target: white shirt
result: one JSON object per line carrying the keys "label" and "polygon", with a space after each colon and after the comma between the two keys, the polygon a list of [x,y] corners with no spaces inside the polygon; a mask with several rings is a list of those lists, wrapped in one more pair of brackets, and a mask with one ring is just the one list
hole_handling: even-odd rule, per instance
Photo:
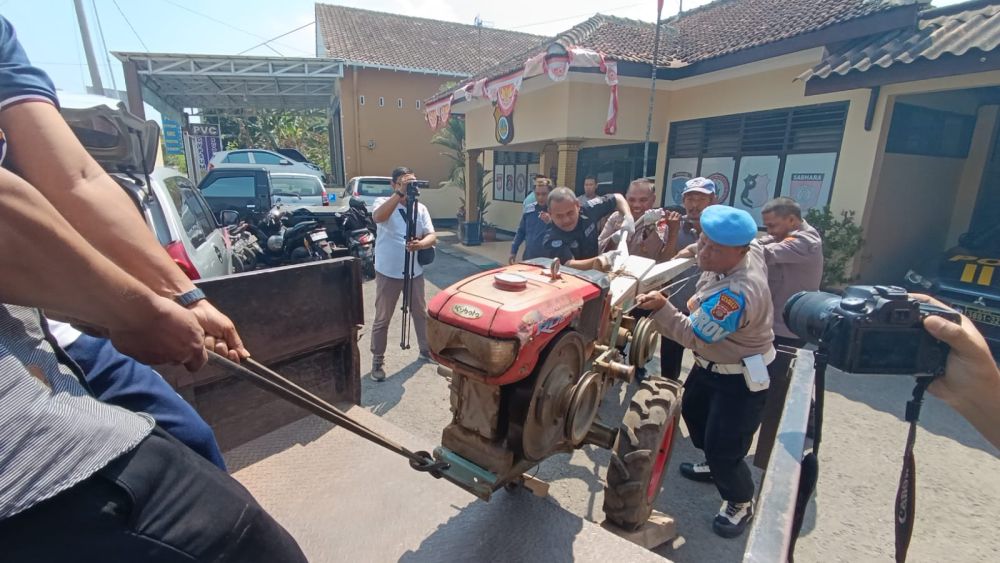
{"label": "white shirt", "polygon": [[[386,221],[378,224],[378,229],[375,248],[375,270],[384,276],[396,279],[403,279],[405,244],[405,239],[407,228],[406,221],[401,211],[405,213],[405,205],[397,204],[396,208]],[[426,206],[418,202],[416,235],[418,239],[435,232]],[[422,274],[423,268],[417,262],[415,253],[413,253],[412,267],[414,277]],[[376,200],[372,208],[377,210],[391,198],[382,197]]]}

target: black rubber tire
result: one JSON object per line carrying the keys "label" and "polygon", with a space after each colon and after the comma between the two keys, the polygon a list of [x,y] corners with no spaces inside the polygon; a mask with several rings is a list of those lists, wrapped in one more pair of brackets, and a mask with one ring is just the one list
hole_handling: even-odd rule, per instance
{"label": "black rubber tire", "polygon": [[[604,511],[607,519],[619,527],[629,531],[637,529],[647,523],[660,490],[676,437],[682,391],[681,383],[661,378],[651,378],[641,383],[631,400],[622,422],[608,470],[604,498]],[[668,430],[672,435],[659,474],[654,476],[654,466]],[[654,493],[649,497],[651,481],[656,478]]]}

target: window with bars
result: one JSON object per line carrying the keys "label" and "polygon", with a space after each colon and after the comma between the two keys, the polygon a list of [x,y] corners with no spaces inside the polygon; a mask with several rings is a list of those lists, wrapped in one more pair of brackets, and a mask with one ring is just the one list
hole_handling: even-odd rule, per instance
{"label": "window with bars", "polygon": [[849,104],[842,102],[765,111],[671,123],[668,143],[664,197],[664,205],[680,204],[684,183],[694,176],[710,177],[716,183],[719,202],[746,209],[761,223],[759,209],[770,199],[780,196],[793,197],[805,209],[827,205],[832,191],[835,170],[840,151]]}

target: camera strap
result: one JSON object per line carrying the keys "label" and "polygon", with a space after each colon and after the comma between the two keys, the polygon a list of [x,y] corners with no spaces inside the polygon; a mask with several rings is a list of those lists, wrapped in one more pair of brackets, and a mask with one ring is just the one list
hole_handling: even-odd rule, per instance
{"label": "camera strap", "polygon": [[915,459],[913,451],[916,437],[917,425],[925,391],[934,377],[918,377],[913,392],[913,397],[906,405],[905,420],[910,423],[894,507],[895,541],[895,558],[897,563],[901,563],[905,561],[911,539],[915,517],[915,496],[916,490]]}

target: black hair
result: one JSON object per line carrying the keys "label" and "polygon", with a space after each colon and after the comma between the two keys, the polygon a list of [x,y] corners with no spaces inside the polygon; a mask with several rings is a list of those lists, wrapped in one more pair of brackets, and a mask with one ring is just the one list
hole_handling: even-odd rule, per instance
{"label": "black hair", "polygon": [[599,181],[595,175],[588,175],[584,177],[584,182],[586,182],[586,180],[592,180],[596,183]]}
{"label": "black hair", "polygon": [[413,174],[413,171],[409,167],[401,166],[396,168],[391,172],[392,183],[397,183],[398,179],[402,176],[408,174]]}
{"label": "black hair", "polygon": [[773,213],[780,217],[784,217],[793,216],[801,220],[802,216],[801,207],[794,199],[786,197],[779,197],[767,202],[762,209],[761,214]]}

